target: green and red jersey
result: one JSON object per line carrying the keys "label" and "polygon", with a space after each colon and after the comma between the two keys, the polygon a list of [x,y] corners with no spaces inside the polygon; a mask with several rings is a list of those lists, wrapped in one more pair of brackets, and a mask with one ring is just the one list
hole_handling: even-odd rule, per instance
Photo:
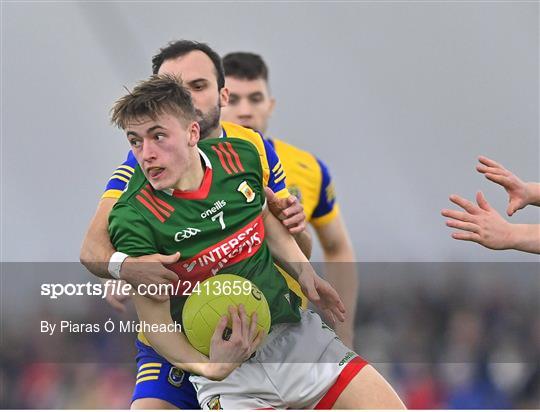
{"label": "green and red jersey", "polygon": [[258,151],[250,142],[238,139],[206,139],[198,143],[199,151],[205,168],[203,180],[197,191],[154,190],[137,165],[128,187],[114,207],[109,218],[109,230],[111,241],[116,249],[131,256],[138,256],[159,253],[168,255],[179,251],[181,255],[180,261],[170,267],[179,277],[178,295],[171,298],[171,313],[174,320],[181,323],[181,312],[190,289],[209,277],[223,273],[233,273],[249,279],[264,293],[270,308],[273,324],[299,321],[299,309],[300,299],[290,291],[285,280],[275,267],[266,241],[262,213],[265,202],[263,169]]}

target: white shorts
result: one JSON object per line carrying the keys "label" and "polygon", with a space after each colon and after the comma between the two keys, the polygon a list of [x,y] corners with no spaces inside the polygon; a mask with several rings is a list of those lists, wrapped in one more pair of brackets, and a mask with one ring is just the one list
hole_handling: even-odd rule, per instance
{"label": "white shorts", "polygon": [[225,379],[221,381],[213,381],[200,376],[189,376],[197,391],[198,401],[203,409],[330,409],[338,397],[352,379],[367,363],[340,341],[332,329],[325,325],[317,314],[310,311],[302,311],[300,323],[281,324],[274,327],[264,343],[252,358],[245,362]]}

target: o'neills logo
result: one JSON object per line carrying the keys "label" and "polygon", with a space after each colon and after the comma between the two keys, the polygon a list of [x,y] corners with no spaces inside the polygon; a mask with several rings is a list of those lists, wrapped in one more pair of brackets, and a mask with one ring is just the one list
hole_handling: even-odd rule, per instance
{"label": "o'neills logo", "polygon": [[219,200],[215,202],[213,207],[200,214],[201,218],[206,218],[213,215],[215,213],[226,206],[226,204],[227,204],[225,200]]}
{"label": "o'neills logo", "polygon": [[349,361],[357,356],[358,355],[354,352],[351,351],[347,352],[344,358],[339,362],[339,366],[343,366],[344,364],[349,362]]}
{"label": "o'neills logo", "polygon": [[[262,215],[260,215],[247,225],[233,234],[212,246],[200,252],[196,255],[190,258],[180,261],[169,267],[178,274],[181,280],[188,280],[192,283],[198,281],[202,281],[214,275],[223,268],[232,265],[252,256],[257,253],[264,239],[264,228]],[[183,292],[179,289],[179,293]]]}

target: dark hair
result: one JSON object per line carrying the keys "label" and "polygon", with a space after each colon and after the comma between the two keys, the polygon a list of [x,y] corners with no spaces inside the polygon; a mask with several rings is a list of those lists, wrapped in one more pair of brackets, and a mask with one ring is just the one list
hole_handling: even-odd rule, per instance
{"label": "dark hair", "polygon": [[206,44],[188,40],[180,40],[169,42],[166,47],[161,48],[158,54],[152,57],[152,71],[154,75],[157,74],[164,61],[177,58],[183,56],[192,51],[198,50],[206,54],[211,60],[214,66],[216,73],[218,89],[222,89],[225,84],[223,65],[220,56],[211,48]]}
{"label": "dark hair", "polygon": [[264,61],[260,55],[247,52],[233,52],[235,53],[230,53],[223,57],[223,64],[226,76],[228,76],[243,80],[255,80],[261,78],[268,82],[268,69]]}
{"label": "dark hair", "polygon": [[167,113],[188,122],[195,121],[196,114],[189,91],[183,86],[180,78],[176,76],[167,74],[168,75],[153,75],[147,80],[139,82],[134,89],[127,94],[116,101],[111,110],[111,122],[118,127],[125,130],[129,121],[136,119],[141,119],[147,117],[155,120],[160,115]]}

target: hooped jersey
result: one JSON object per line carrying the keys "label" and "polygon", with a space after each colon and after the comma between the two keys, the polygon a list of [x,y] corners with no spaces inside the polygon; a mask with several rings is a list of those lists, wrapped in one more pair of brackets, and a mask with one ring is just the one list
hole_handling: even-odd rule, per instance
{"label": "hooped jersey", "polygon": [[175,190],[154,190],[138,166],[136,166],[128,187],[115,205],[109,217],[109,232],[112,243],[117,250],[132,256],[138,256],[159,253],[168,255],[180,251],[181,261],[169,266],[179,277],[178,294],[171,298],[171,314],[174,320],[181,323],[182,308],[189,294],[199,282],[221,273],[234,273],[251,280],[264,294],[269,304],[273,324],[299,321],[299,310],[300,298],[290,291],[285,280],[276,269],[266,242],[262,214],[265,201],[264,188],[265,178],[258,151],[252,143],[239,139],[206,139],[199,143],[199,150],[205,165],[203,180],[199,190],[186,192]]}
{"label": "hooped jersey", "polygon": [[[221,122],[223,138],[236,138],[248,141],[254,145],[257,151],[262,169],[264,185],[270,188],[281,198],[289,197],[289,193],[286,187],[286,175],[278,157],[271,143],[266,140],[258,133],[250,129],[228,122]],[[137,161],[131,150],[130,150],[124,163],[117,167],[108,181],[104,192],[101,198],[109,198],[118,199],[122,194],[130,180],[137,165]]]}
{"label": "hooped jersey", "polygon": [[330,222],[338,216],[339,212],[339,208],[335,198],[335,191],[333,182],[327,166],[319,159],[312,154],[280,140],[274,139],[268,139],[274,148],[282,164],[287,177],[287,187],[290,193],[299,198],[303,206],[306,216],[306,220],[315,226],[321,226]]}

